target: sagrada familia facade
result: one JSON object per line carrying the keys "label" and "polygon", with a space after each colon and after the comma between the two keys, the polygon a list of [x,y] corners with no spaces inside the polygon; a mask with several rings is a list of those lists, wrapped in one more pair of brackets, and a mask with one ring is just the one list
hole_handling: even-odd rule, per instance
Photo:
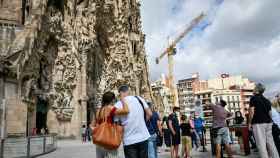
{"label": "sagrada familia facade", "polygon": [[99,104],[103,92],[108,91],[116,92],[118,86],[124,83],[130,85],[132,93],[151,99],[146,56],[144,47],[145,37],[141,29],[140,8],[139,0],[0,0],[0,104],[5,107],[5,111],[0,114],[5,115],[6,132],[7,136],[21,135],[26,136],[31,135],[35,129],[48,128],[50,133],[56,133],[62,137],[79,137],[81,126],[90,122],[94,117],[94,113]]}

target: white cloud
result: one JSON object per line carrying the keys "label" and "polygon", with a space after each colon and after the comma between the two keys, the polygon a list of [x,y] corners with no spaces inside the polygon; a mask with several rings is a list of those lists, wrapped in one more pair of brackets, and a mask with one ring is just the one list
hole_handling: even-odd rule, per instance
{"label": "white cloud", "polygon": [[[200,72],[202,77],[207,78],[216,76],[221,73],[227,72],[231,74],[241,74],[257,82],[264,82],[268,87],[268,94],[273,94],[276,90],[280,91],[280,83],[279,79],[280,69],[280,11],[279,13],[280,4],[279,0],[237,0],[233,1],[225,1],[218,9],[212,24],[205,31],[201,36],[194,37],[192,40],[183,40],[178,47],[177,55],[174,57],[175,63],[175,75],[176,79],[181,79],[189,76],[194,72]],[[155,57],[159,55],[167,44],[167,36],[175,37],[188,22],[202,11],[206,12],[213,7],[214,0],[209,1],[201,0],[142,0],[142,17],[144,32],[147,36],[146,45],[152,80],[158,79],[161,73],[167,73],[167,62],[165,58],[159,65],[155,65]]]}

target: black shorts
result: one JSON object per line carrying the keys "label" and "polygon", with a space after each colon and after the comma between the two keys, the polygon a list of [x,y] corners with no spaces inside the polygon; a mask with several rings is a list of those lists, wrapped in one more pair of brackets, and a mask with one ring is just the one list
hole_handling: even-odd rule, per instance
{"label": "black shorts", "polygon": [[171,140],[170,135],[171,135],[169,129],[163,129],[164,137],[164,141],[166,146],[169,147],[171,146],[171,141],[170,138]]}
{"label": "black shorts", "polygon": [[174,145],[178,145],[182,142],[181,141],[180,133],[176,133],[176,135],[171,134],[171,144]]}

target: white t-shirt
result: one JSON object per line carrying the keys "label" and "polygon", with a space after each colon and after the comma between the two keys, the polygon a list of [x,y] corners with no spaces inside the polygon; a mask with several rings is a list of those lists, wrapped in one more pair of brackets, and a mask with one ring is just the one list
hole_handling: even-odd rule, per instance
{"label": "white t-shirt", "polygon": [[[142,106],[139,102],[135,96],[127,96],[125,99],[125,101],[128,105],[129,110],[129,114],[126,116],[121,118],[122,123],[124,126],[124,135],[123,142],[124,140],[124,145],[129,145],[145,141],[150,137],[150,135],[146,126],[144,118],[144,112]],[[149,107],[148,106],[144,99],[140,97],[138,97],[142,102],[144,106],[145,109]],[[121,101],[118,101],[115,105],[116,108],[122,108],[122,104]]]}

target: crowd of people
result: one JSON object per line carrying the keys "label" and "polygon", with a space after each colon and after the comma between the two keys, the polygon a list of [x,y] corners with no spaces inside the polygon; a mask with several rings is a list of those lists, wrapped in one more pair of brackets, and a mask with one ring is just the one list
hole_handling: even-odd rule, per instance
{"label": "crowd of people", "polygon": [[[171,158],[190,158],[192,150],[198,150],[200,146],[203,150],[206,144],[205,135],[206,130],[201,107],[201,102],[195,101],[195,112],[191,115],[185,115],[180,112],[180,107],[174,107],[172,113],[168,116],[161,117],[156,108],[151,102],[146,102],[141,96],[131,96],[128,85],[124,85],[119,88],[119,102],[113,92],[105,92],[102,99],[102,107],[97,111],[96,116],[91,125],[91,128],[83,126],[81,132],[83,141],[91,140],[91,131],[105,121],[104,118],[108,118],[109,121],[117,123],[123,126],[123,135],[122,142],[125,158],[157,158],[159,151],[157,150],[159,146],[165,146],[166,150],[170,151]],[[246,109],[244,114],[239,111],[232,113],[226,110],[227,101],[221,100],[215,104],[207,103],[211,104],[211,108],[213,112],[213,124],[211,128],[211,139],[213,139],[215,147],[215,153],[217,158],[222,157],[221,151],[224,147],[229,157],[233,157],[232,147],[233,139],[229,129],[229,122],[231,121],[236,125],[245,125],[248,127],[249,139],[252,149],[256,149],[262,158],[279,158],[280,138],[280,116],[279,112],[280,108],[280,96],[276,95],[276,100],[272,103],[267,99],[263,95],[265,89],[262,84],[257,84],[253,96],[250,101],[250,108]],[[96,158],[115,158],[119,157],[119,149],[109,149],[97,143],[96,148]],[[236,130],[235,135],[240,145],[240,149],[243,150],[243,146],[242,131]]]}
{"label": "crowd of people", "polygon": [[[249,141],[252,149],[257,149],[261,158],[279,158],[280,152],[280,115],[279,110],[280,106],[280,99],[279,94],[277,94],[275,100],[272,104],[268,99],[264,97],[265,87],[260,83],[256,85],[254,91],[254,95],[251,97],[250,102],[249,110],[245,109],[246,112],[245,115],[247,121],[246,124],[248,128],[249,137]],[[226,122],[229,120],[233,119],[236,124],[241,124],[244,122],[244,118],[240,112],[236,112],[235,116],[231,113],[226,110],[225,108],[227,104],[225,101],[221,100],[217,105],[212,105],[213,115],[213,126],[212,131],[214,135],[216,147],[216,157],[219,158],[221,157],[221,153],[222,145],[224,145],[229,158],[230,157],[233,157],[232,152],[231,145],[232,141],[230,137],[229,130],[228,126]],[[241,146],[242,151],[242,146],[241,131],[236,131],[235,133]]]}

